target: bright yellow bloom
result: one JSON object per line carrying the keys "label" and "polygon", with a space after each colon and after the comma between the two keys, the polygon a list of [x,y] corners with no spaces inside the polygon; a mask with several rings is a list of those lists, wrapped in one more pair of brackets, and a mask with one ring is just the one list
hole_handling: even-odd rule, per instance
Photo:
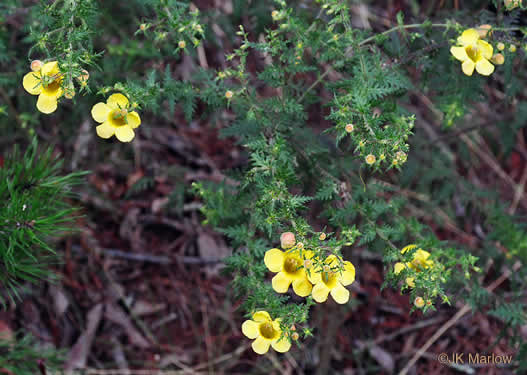
{"label": "bright yellow bloom", "polygon": [[242,331],[244,335],[250,339],[255,339],[251,345],[254,351],[258,354],[266,354],[270,346],[278,352],[283,353],[288,351],[291,346],[291,342],[285,337],[280,338],[282,333],[279,319],[272,320],[269,314],[265,311],[258,311],[253,314],[252,320],[246,320],[242,325]]}
{"label": "bright yellow bloom", "polygon": [[491,45],[485,41],[480,39],[480,36],[475,29],[466,29],[457,40],[459,46],[453,46],[450,50],[451,54],[457,59],[462,62],[462,68],[464,75],[471,76],[475,68],[479,74],[487,76],[493,73],[494,67],[489,61],[492,57],[493,53],[493,49]]}
{"label": "bright yellow bloom", "polygon": [[57,61],[49,62],[41,66],[40,70],[27,73],[23,79],[23,88],[29,93],[33,95],[38,95],[37,108],[40,112],[47,114],[54,112],[57,108],[57,101],[62,96],[63,92],[61,85],[63,77],[60,72]]}
{"label": "bright yellow bloom", "polygon": [[[351,262],[347,261],[342,262],[342,259],[337,258],[335,255],[330,255],[325,259],[323,268],[319,270],[310,272],[309,279],[314,285],[312,292],[313,299],[318,303],[326,302],[329,293],[335,301],[340,304],[344,304],[348,302],[349,298],[349,291],[344,287],[353,283],[355,279],[355,268]],[[340,263],[344,264],[342,270],[339,270],[339,265]]]}
{"label": "bright yellow bloom", "polygon": [[106,103],[98,103],[94,105],[91,112],[93,119],[97,122],[102,123],[96,129],[98,136],[105,139],[112,137],[114,133],[118,140],[122,142],[129,142],[135,137],[134,129],[140,126],[141,122],[139,114],[134,111],[130,111],[131,108],[128,99],[122,94],[118,93],[112,95],[108,98]]}
{"label": "bright yellow bloom", "polygon": [[[394,272],[396,275],[405,269],[409,268],[418,272],[433,267],[434,263],[433,261],[428,259],[430,257],[430,253],[421,249],[417,249],[413,255],[412,261],[405,264],[398,261],[394,266]],[[401,250],[401,254],[404,254],[409,251],[415,249],[417,246],[413,244],[407,246]],[[411,288],[415,287],[414,278],[412,277],[407,277],[405,281]]]}
{"label": "bright yellow bloom", "polygon": [[308,279],[304,264],[305,260],[313,257],[313,253],[307,250],[302,252],[302,256],[298,250],[286,252],[274,248],[267,251],[264,257],[264,263],[271,272],[277,273],[272,280],[272,286],[275,291],[279,293],[286,293],[292,283],[294,292],[301,297],[306,297],[312,292],[312,286]]}

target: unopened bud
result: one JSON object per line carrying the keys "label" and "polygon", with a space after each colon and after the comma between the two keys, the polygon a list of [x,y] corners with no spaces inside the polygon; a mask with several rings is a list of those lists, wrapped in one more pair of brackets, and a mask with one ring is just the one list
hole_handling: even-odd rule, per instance
{"label": "unopened bud", "polygon": [[354,128],[354,125],[350,123],[351,124],[347,124],[345,127],[346,132],[350,133],[353,132]]}
{"label": "unopened bud", "polygon": [[366,156],[365,160],[368,165],[371,165],[375,163],[376,159],[376,157],[372,154],[370,154]]}
{"label": "unopened bud", "polygon": [[491,61],[496,65],[502,65],[504,62],[504,57],[501,53],[497,53],[492,56]]}
{"label": "unopened bud", "polygon": [[414,305],[418,308],[420,308],[424,307],[425,303],[424,299],[421,297],[416,297],[414,301]]}
{"label": "unopened bud", "polygon": [[293,332],[291,336],[292,340],[297,341],[299,338],[299,334],[297,332]]}
{"label": "unopened bud", "polygon": [[34,72],[39,71],[41,68],[43,64],[42,61],[38,60],[33,60],[30,65],[31,70]]}
{"label": "unopened bud", "polygon": [[497,45],[497,49],[501,51],[502,51],[506,48],[505,47],[504,43],[500,42]]}
{"label": "unopened bud", "polygon": [[182,40],[178,42],[178,47],[182,49],[184,49],[186,46],[186,42]]}
{"label": "unopened bud", "polygon": [[323,231],[321,234],[320,232],[319,239],[320,241],[324,241],[326,239],[326,235]]}
{"label": "unopened bud", "polygon": [[303,249],[304,248],[304,244],[302,242],[298,242],[297,245],[298,249]]}
{"label": "unopened bud", "polygon": [[492,27],[490,24],[484,24],[477,27],[477,31],[480,37],[481,38],[485,38],[489,33],[489,37],[491,33],[490,31]]}
{"label": "unopened bud", "polygon": [[311,268],[313,264],[312,260],[309,259],[305,259],[304,262],[304,267],[305,269],[309,269]]}
{"label": "unopened bud", "polygon": [[139,27],[141,31],[145,31],[147,27],[147,25],[143,23],[142,25],[141,23]]}
{"label": "unopened bud", "polygon": [[229,90],[225,92],[225,96],[227,99],[231,99],[233,96],[233,92],[230,90]]}
{"label": "unopened bud", "polygon": [[515,45],[510,45],[509,50],[512,54],[513,53],[516,52],[517,48]]}
{"label": "unopened bud", "polygon": [[287,249],[291,248],[295,245],[296,241],[296,239],[294,233],[290,232],[285,232],[281,234],[280,239],[282,249]]}
{"label": "unopened bud", "polygon": [[89,72],[87,70],[83,69],[81,72],[81,73],[77,78],[82,82],[86,82],[89,78]]}

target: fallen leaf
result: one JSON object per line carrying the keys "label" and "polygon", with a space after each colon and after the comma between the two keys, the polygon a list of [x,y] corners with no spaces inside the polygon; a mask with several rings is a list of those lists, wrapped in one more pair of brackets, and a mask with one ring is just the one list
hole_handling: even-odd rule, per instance
{"label": "fallen leaf", "polygon": [[116,324],[120,325],[125,331],[127,335],[129,340],[132,344],[141,348],[148,348],[150,345],[148,341],[144,337],[135,327],[132,322],[122,309],[116,305],[112,303],[107,303],[104,317]]}
{"label": "fallen leaf", "polygon": [[98,326],[102,317],[103,304],[97,304],[88,312],[87,319],[87,325],[86,329],[79,338],[69,353],[68,359],[64,367],[65,371],[71,371],[78,368],[84,368],[86,365],[87,358],[90,352],[91,347]]}

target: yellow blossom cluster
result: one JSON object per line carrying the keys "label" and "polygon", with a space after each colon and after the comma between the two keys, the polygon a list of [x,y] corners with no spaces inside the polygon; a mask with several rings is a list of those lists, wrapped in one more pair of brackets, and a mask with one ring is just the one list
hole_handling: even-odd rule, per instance
{"label": "yellow blossom cluster", "polygon": [[[26,91],[33,95],[38,95],[37,108],[40,112],[47,114],[53,113],[57,108],[58,100],[63,96],[68,99],[72,99],[76,93],[72,82],[64,83],[64,75],[61,71],[58,62],[54,61],[43,63],[39,60],[33,60],[30,66],[32,71],[26,74],[23,79],[23,86]],[[101,124],[95,128],[97,133],[101,138],[109,138],[114,135],[122,142],[129,142],[135,137],[134,130],[142,123],[138,113],[132,110],[137,107],[137,103],[130,104],[128,98],[121,93],[110,95],[106,103],[97,103],[92,109],[91,113],[94,120]],[[83,69],[80,74],[76,77],[82,87],[85,87],[89,78],[89,72]]]}
{"label": "yellow blossom cluster", "polygon": [[279,293],[286,293],[291,285],[295,293],[303,298],[311,294],[314,300],[320,303],[325,302],[330,294],[335,301],[340,304],[348,303],[349,297],[349,292],[345,287],[354,282],[355,278],[355,268],[352,263],[334,255],[330,255],[324,259],[318,259],[313,251],[305,249],[302,243],[295,243],[294,234],[289,231],[281,235],[281,244],[284,251],[274,248],[267,251],[264,258],[264,263],[270,271],[276,273],[272,280],[273,289]]}
{"label": "yellow blossom cluster", "polygon": [[[413,257],[411,262],[402,263],[398,261],[394,266],[394,273],[397,275],[406,269],[411,269],[417,272],[420,272],[426,269],[429,269],[434,266],[434,262],[429,259],[430,253],[420,248],[413,253]],[[411,251],[417,248],[417,245],[411,244],[401,249],[401,254],[405,254],[406,252]],[[405,281],[409,287],[414,288],[415,286],[415,278],[411,277],[407,277]]]}

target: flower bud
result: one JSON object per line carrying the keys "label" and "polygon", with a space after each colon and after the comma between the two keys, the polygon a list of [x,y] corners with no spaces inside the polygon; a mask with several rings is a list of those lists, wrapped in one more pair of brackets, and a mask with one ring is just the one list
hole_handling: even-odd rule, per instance
{"label": "flower bud", "polygon": [[297,243],[298,250],[299,249],[303,249],[304,248],[304,244],[301,242]]}
{"label": "flower bud", "polygon": [[497,49],[501,51],[502,51],[506,48],[505,47],[504,43],[500,42],[497,45]]}
{"label": "flower bud", "polygon": [[303,264],[305,269],[309,269],[311,268],[313,264],[312,260],[308,259],[305,259]]}
{"label": "flower bud", "polygon": [[480,37],[481,38],[485,38],[489,33],[489,37],[492,32],[491,31],[492,26],[489,24],[484,24],[477,27],[477,31]]}
{"label": "flower bud", "polygon": [[87,70],[83,69],[81,72],[81,74],[77,77],[80,82],[86,82],[89,78],[89,72]]}
{"label": "flower bud", "polygon": [[295,245],[296,241],[295,235],[291,232],[285,232],[281,234],[280,239],[282,249],[287,249],[291,248]]}
{"label": "flower bud", "polygon": [[143,23],[144,24],[140,24],[139,28],[141,31],[145,31],[147,27],[147,25]]}
{"label": "flower bud", "polygon": [[376,157],[372,154],[370,154],[366,156],[365,160],[368,165],[371,165],[375,163],[376,159]]}
{"label": "flower bud", "polygon": [[43,64],[40,60],[33,60],[30,65],[30,67],[33,72],[39,71],[41,68]]}
{"label": "flower bud", "polygon": [[182,40],[178,42],[178,47],[182,49],[184,49],[186,46],[186,42]]}
{"label": "flower bud", "polygon": [[414,301],[414,305],[418,308],[420,308],[424,307],[425,303],[424,299],[421,297],[416,297]]}
{"label": "flower bud", "polygon": [[320,241],[324,241],[326,239],[326,235],[323,231],[321,234],[320,232],[319,239]]}
{"label": "flower bud", "polygon": [[491,61],[496,65],[502,65],[504,62],[504,57],[501,53],[497,53],[492,56]]}
{"label": "flower bud", "polygon": [[346,132],[350,133],[353,132],[354,128],[354,125],[350,123],[351,124],[347,124],[345,127]]}
{"label": "flower bud", "polygon": [[299,334],[297,332],[293,332],[291,336],[292,340],[297,341],[299,338]]}
{"label": "flower bud", "polygon": [[231,99],[233,96],[233,92],[230,90],[229,90],[225,92],[225,96],[227,99]]}
{"label": "flower bud", "polygon": [[512,44],[511,46],[510,44],[509,51],[512,53],[516,52],[517,48],[516,46]]}

